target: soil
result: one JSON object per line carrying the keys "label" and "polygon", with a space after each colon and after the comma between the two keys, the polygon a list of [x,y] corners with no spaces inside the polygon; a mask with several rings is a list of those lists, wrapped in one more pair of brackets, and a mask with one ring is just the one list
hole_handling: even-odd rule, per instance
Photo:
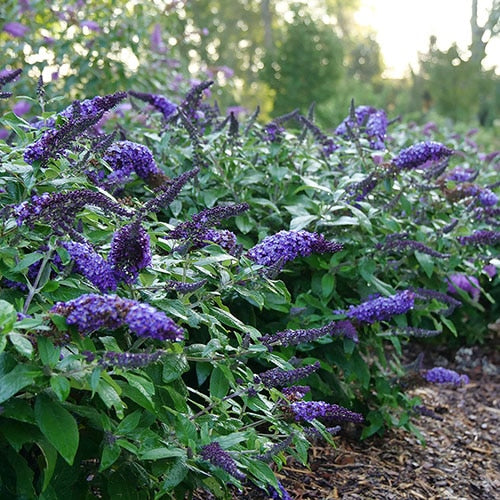
{"label": "soil", "polygon": [[[429,385],[413,389],[411,393],[420,396],[425,406],[435,414],[431,417],[423,416],[413,421],[425,441],[425,445],[413,434],[401,429],[392,429],[383,436],[361,441],[346,435],[335,436],[336,447],[319,443],[310,447],[309,462],[307,468],[292,459],[276,473],[280,482],[294,500],[370,499],[399,500],[439,500],[500,499],[500,395],[498,391],[500,379],[500,355],[494,337],[489,345],[462,349],[452,352],[430,350],[424,353],[424,367],[444,366],[469,375],[470,383],[461,387]],[[247,500],[262,500],[267,499],[254,491],[235,492],[234,499]],[[198,498],[211,499],[205,492]]]}

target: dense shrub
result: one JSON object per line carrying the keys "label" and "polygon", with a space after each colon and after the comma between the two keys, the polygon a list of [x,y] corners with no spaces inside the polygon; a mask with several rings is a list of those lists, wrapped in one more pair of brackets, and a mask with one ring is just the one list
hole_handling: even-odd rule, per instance
{"label": "dense shrub", "polygon": [[[285,495],[269,464],[280,467],[288,454],[306,462],[311,434],[331,440],[330,435],[349,428],[365,438],[396,425],[410,430],[421,401],[406,394],[413,383],[465,383],[467,378],[416,364],[411,368],[401,366],[402,349],[412,339],[443,344],[484,342],[488,337],[487,324],[498,316],[498,154],[480,152],[471,138],[440,132],[431,123],[422,128],[389,119],[383,110],[353,104],[338,129],[325,133],[315,126],[312,112],[306,117],[295,111],[266,125],[257,124],[254,116],[223,115],[203,98],[211,82],[195,85],[182,101],[136,91],[93,97],[30,123],[8,112],[1,121],[11,134],[0,146],[0,199],[2,210],[0,261],[0,400],[1,492],[4,497],[73,498],[183,498],[198,487],[210,490],[219,498],[229,497],[232,483],[267,490],[272,497]],[[6,93],[14,75],[8,72],[1,82]]]}

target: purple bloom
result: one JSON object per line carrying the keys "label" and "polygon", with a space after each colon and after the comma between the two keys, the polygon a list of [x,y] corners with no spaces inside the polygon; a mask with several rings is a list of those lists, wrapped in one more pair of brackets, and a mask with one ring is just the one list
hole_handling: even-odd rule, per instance
{"label": "purple bloom", "polygon": [[475,230],[471,235],[458,237],[457,240],[462,245],[494,245],[500,241],[500,231],[482,230]]}
{"label": "purple bloom", "polygon": [[281,391],[287,399],[292,400],[299,400],[303,399],[306,394],[310,392],[310,386],[294,386],[296,385],[288,387],[284,387]]}
{"label": "purple bloom", "polygon": [[269,122],[264,128],[264,133],[263,140],[267,142],[275,143],[279,143],[283,138],[284,128],[273,122]]}
{"label": "purple bloom", "polygon": [[198,281],[190,283],[174,281],[173,280],[169,280],[165,282],[165,288],[167,289],[174,290],[179,293],[183,294],[187,293],[191,293],[197,290],[203,286],[207,283],[207,279],[203,279]]}
{"label": "purple bloom", "polygon": [[315,419],[321,418],[337,422],[348,422],[361,423],[365,420],[362,415],[335,404],[332,404],[321,401],[309,401],[307,402],[301,401],[290,403],[290,408],[296,421],[304,421],[309,422]]}
{"label": "purple bloom", "polygon": [[23,37],[28,33],[30,29],[26,26],[18,22],[7,22],[3,27],[3,31],[14,37],[19,37],[17,38]]}
{"label": "purple bloom", "polygon": [[142,210],[144,214],[151,212],[158,212],[163,208],[167,207],[179,194],[185,184],[199,173],[200,169],[199,168],[195,168],[186,172],[185,172],[172,180],[171,182],[162,184],[158,189],[159,194],[154,198],[145,203]]}
{"label": "purple bloom", "polygon": [[427,141],[425,142],[420,142],[401,151],[394,160],[394,164],[400,169],[408,169],[417,168],[429,161],[438,161],[448,157],[453,154],[453,150],[440,143],[432,141]]}
{"label": "purple bloom", "polygon": [[134,92],[136,91],[129,91],[129,94],[141,100],[150,104],[155,108],[162,113],[165,120],[169,120],[176,113],[178,108],[177,105],[168,100],[167,98],[162,95],[157,94]]}
{"label": "purple bloom", "polygon": [[111,179],[116,176],[119,180],[126,179],[134,170],[138,176],[147,181],[152,177],[161,176],[162,172],[157,166],[152,153],[146,146],[130,141],[118,141],[107,148],[103,158],[111,167],[114,171],[107,179]]}
{"label": "purple bloom", "polygon": [[459,166],[456,167],[450,172],[446,175],[445,179],[450,181],[459,182],[471,182],[477,177],[478,171],[471,168],[464,168]]}
{"label": "purple bloom", "polygon": [[461,273],[451,275],[448,281],[448,293],[457,293],[458,289],[461,289],[470,294],[473,299],[477,301],[480,295],[480,287],[479,282],[477,278],[473,276],[468,276]]}
{"label": "purple bloom", "polygon": [[283,230],[273,235],[268,236],[260,243],[250,249],[247,254],[250,259],[261,265],[270,266],[281,260],[282,264],[292,260],[299,256],[304,257],[308,256],[314,253],[333,253],[342,250],[342,244],[326,240],[323,235],[306,231],[287,231]]}
{"label": "purple bloom", "polygon": [[385,147],[384,142],[386,135],[388,123],[387,116],[384,110],[362,105],[354,109],[354,116],[348,116],[337,126],[335,133],[348,139],[352,133],[361,133],[369,140],[371,148],[379,150]]}
{"label": "purple bloom", "polygon": [[357,333],[355,328],[350,321],[335,321],[319,328],[292,330],[286,330],[272,334],[263,335],[260,339],[263,344],[269,347],[274,345],[287,346],[310,342],[327,335],[336,336],[342,336],[353,339],[354,343],[358,341]]}
{"label": "purple bloom", "polygon": [[445,293],[440,292],[433,290],[422,288],[417,288],[415,292],[417,297],[421,299],[434,299],[438,301],[443,303],[448,304],[448,308],[440,312],[445,316],[450,315],[455,309],[461,305],[460,301],[454,298],[449,296]]}
{"label": "purple bloom", "polygon": [[151,258],[150,239],[149,235],[139,222],[134,222],[119,229],[113,236],[110,252],[108,256],[108,262],[112,269],[115,276],[118,281],[123,281],[129,284],[135,282],[140,271],[151,264]]}
{"label": "purple bloom", "polygon": [[232,476],[239,480],[243,480],[246,478],[245,474],[238,470],[237,464],[228,452],[222,449],[221,445],[214,440],[211,444],[205,445],[201,448],[201,457],[212,464],[224,470]]}
{"label": "purple bloom", "polygon": [[159,360],[166,352],[162,350],[158,350],[154,352],[133,353],[125,352],[115,352],[111,351],[105,352],[98,362],[99,365],[105,367],[118,367],[123,369],[144,367]]}
{"label": "purple bloom", "polygon": [[424,377],[428,382],[438,384],[444,384],[449,383],[455,385],[469,384],[469,377],[466,375],[461,375],[456,372],[452,370],[439,367],[435,367],[425,372]]}
{"label": "purple bloom", "polygon": [[405,313],[414,307],[415,293],[410,290],[405,290],[397,293],[394,296],[386,297],[375,296],[356,306],[352,305],[344,312],[348,317],[356,319],[361,322],[372,323],[390,319],[392,316]]}
{"label": "purple bloom", "polygon": [[265,387],[281,387],[287,384],[291,384],[308,376],[316,371],[320,368],[320,362],[316,362],[313,364],[298,368],[289,370],[285,370],[278,368],[271,369],[261,373],[256,378],[258,383],[259,381],[263,383]]}
{"label": "purple bloom", "polygon": [[142,337],[148,337],[161,340],[183,340],[183,330],[170,318],[166,316],[164,312],[158,310],[150,305],[112,295],[85,294],[76,299],[65,302],[57,302],[49,312],[65,316],[67,324],[76,326],[79,332],[84,335],[101,328],[116,329],[127,324],[132,332]]}
{"label": "purple bloom", "polygon": [[82,239],[74,234],[77,233],[73,228],[74,221],[78,212],[79,212],[86,206],[94,206],[100,208],[106,213],[113,213],[125,217],[131,217],[133,213],[121,205],[113,201],[108,197],[100,192],[84,189],[80,190],[76,190],[65,193],[44,193],[40,195],[34,195],[29,202],[27,200],[13,209],[17,217],[17,223],[20,227],[25,222],[31,229],[36,222],[49,224],[55,233],[60,234],[69,233],[75,238]]}
{"label": "purple bloom", "polygon": [[81,243],[69,241],[60,243],[68,252],[70,256],[75,262],[75,271],[83,275],[95,286],[102,292],[114,291],[117,286],[116,280],[111,266],[98,254],[95,251],[89,243]]}
{"label": "purple bloom", "polygon": [[376,244],[377,248],[383,250],[389,250],[402,251],[409,249],[439,258],[449,258],[451,254],[439,252],[418,241],[407,239],[406,234],[394,233],[394,234],[387,236],[384,244]]}
{"label": "purple bloom", "polygon": [[241,204],[222,205],[207,209],[195,214],[191,217],[191,221],[187,221],[180,224],[169,233],[170,238],[178,240],[188,240],[194,248],[200,248],[206,245],[206,241],[218,244],[229,253],[234,254],[238,247],[236,237],[232,232],[225,230],[215,230],[210,228],[219,225],[223,219],[241,214],[249,208],[248,203],[239,203]]}
{"label": "purple bloom", "polygon": [[125,320],[131,331],[142,337],[148,337],[160,340],[164,340],[179,341],[183,339],[183,329],[176,324],[172,319],[166,316],[164,312],[160,311],[148,304],[129,301],[134,302],[131,306],[125,318]]}
{"label": "purple bloom", "polygon": [[268,489],[267,493],[269,494],[270,499],[275,500],[292,500],[292,498],[288,492],[285,489],[282,484],[278,481],[278,490],[276,490],[273,486],[269,486]]}
{"label": "purple bloom", "polygon": [[86,294],[75,299],[65,302],[58,302],[51,308],[49,312],[65,316],[67,324],[76,326],[79,332],[84,335],[100,329],[105,328],[114,330],[124,325],[126,314],[130,308],[129,302],[115,295],[108,295]]}
{"label": "purple bloom", "polygon": [[481,189],[478,196],[478,200],[480,204],[484,206],[489,207],[496,205],[498,202],[498,196],[489,189],[485,188]]}
{"label": "purple bloom", "polygon": [[88,28],[89,30],[97,32],[101,30],[101,29],[98,23],[94,21],[90,20],[85,20],[80,22],[80,27],[84,28]]}
{"label": "purple bloom", "polygon": [[21,116],[27,113],[31,110],[31,104],[27,101],[21,100],[16,103],[12,108],[12,110],[16,115]]}
{"label": "purple bloom", "polygon": [[153,28],[150,38],[151,50],[157,53],[164,53],[168,50],[162,39],[162,31],[160,23],[156,23]]}

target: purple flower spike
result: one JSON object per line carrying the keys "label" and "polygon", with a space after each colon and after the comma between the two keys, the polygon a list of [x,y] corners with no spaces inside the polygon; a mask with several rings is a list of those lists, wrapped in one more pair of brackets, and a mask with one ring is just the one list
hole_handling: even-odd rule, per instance
{"label": "purple flower spike", "polygon": [[316,371],[320,368],[320,364],[318,361],[313,364],[290,370],[285,370],[278,368],[271,369],[261,373],[257,377],[257,381],[261,381],[266,387],[280,387],[291,384],[308,376]]}
{"label": "purple flower spike", "polygon": [[100,329],[105,328],[113,330],[126,325],[139,336],[162,340],[178,341],[183,339],[183,330],[170,318],[166,316],[164,312],[160,311],[148,304],[138,302],[134,300],[121,298],[115,295],[107,295],[87,294],[67,302],[57,302],[49,312],[65,316],[67,324],[76,326],[79,332],[84,335]]}
{"label": "purple flower spike", "polygon": [[164,312],[158,310],[149,304],[139,303],[134,303],[130,308],[126,316],[125,320],[131,331],[142,337],[148,337],[160,340],[164,340],[179,341],[183,339],[183,329],[176,324],[172,319],[166,316]]}
{"label": "purple flower spike", "polygon": [[365,420],[362,415],[335,404],[331,404],[321,401],[309,401],[307,402],[301,401],[290,403],[290,408],[294,416],[296,421],[304,421],[309,422],[315,419],[322,418],[330,421],[341,422],[348,422],[361,423]]}
{"label": "purple flower spike", "polygon": [[177,111],[177,105],[168,100],[167,98],[162,95],[156,94],[136,92],[134,91],[129,91],[129,94],[141,100],[150,104],[157,110],[162,113],[165,120],[170,119]]}
{"label": "purple flower spike", "polygon": [[152,152],[146,146],[130,141],[120,141],[111,145],[106,151],[103,158],[111,167],[114,171],[109,178],[115,177],[126,179],[134,170],[138,176],[147,181],[154,176],[162,175],[161,171],[156,164]]}
{"label": "purple flower spike", "polygon": [[457,293],[458,289],[461,289],[470,294],[473,299],[477,301],[480,295],[480,287],[479,282],[477,278],[473,276],[468,276],[464,274],[458,273],[450,276],[448,288],[448,292],[453,293]]}
{"label": "purple flower spike", "polygon": [[427,141],[425,142],[421,142],[402,150],[394,160],[394,164],[400,169],[408,169],[417,168],[425,163],[429,161],[438,161],[453,155],[453,150],[440,143],[432,141]]}
{"label": "purple flower spike", "polygon": [[124,369],[131,369],[144,367],[157,361],[166,353],[162,349],[154,352],[133,353],[125,352],[115,352],[111,351],[105,352],[98,362],[99,365],[106,368],[111,367],[118,367]]}
{"label": "purple flower spike", "polygon": [[283,264],[299,256],[304,257],[308,256],[314,253],[333,253],[342,250],[342,244],[326,240],[323,235],[306,231],[281,231],[273,235],[266,237],[263,241],[252,248],[248,252],[248,257],[256,263],[261,265],[270,266],[281,260]]}
{"label": "purple flower spike", "polygon": [[134,222],[119,229],[114,235],[111,244],[111,249],[108,258],[108,262],[112,269],[117,280],[122,281],[128,284],[135,282],[140,271],[150,265],[152,260],[150,245],[150,239],[149,235],[139,222]]}
{"label": "purple flower spike", "polygon": [[285,489],[282,484],[278,481],[278,490],[276,490],[273,486],[269,486],[267,491],[271,500],[292,500],[292,498],[288,492]]}
{"label": "purple flower spike", "polygon": [[84,294],[76,299],[65,302],[58,302],[50,310],[51,313],[58,314],[66,317],[67,324],[71,325],[75,325],[81,334],[85,335],[102,328],[113,329],[117,329],[125,324],[125,316],[131,306],[127,301],[115,295]]}
{"label": "purple flower spike", "polygon": [[241,481],[245,479],[246,475],[239,470],[237,464],[228,452],[222,449],[221,445],[215,441],[202,447],[201,452],[201,457],[212,464],[224,470],[232,476]]}
{"label": "purple flower spike", "polygon": [[466,375],[461,375],[456,372],[452,370],[439,367],[435,367],[425,372],[424,377],[428,382],[436,384],[447,384],[447,383],[459,386],[460,385],[469,383],[469,377]]}
{"label": "purple flower spike", "polygon": [[16,37],[20,38],[25,36],[29,31],[29,27],[26,26],[18,22],[8,22],[10,23],[6,23],[3,27],[3,31],[14,37]]}
{"label": "purple flower spike", "polygon": [[367,300],[357,306],[351,305],[344,313],[350,318],[358,319],[358,321],[371,324],[377,321],[389,320],[392,316],[405,313],[414,307],[415,293],[409,290],[405,290],[397,293],[389,297],[382,297],[378,296]]}
{"label": "purple flower spike", "polygon": [[111,266],[98,254],[95,251],[89,243],[81,243],[69,241],[60,244],[68,251],[70,256],[75,262],[75,266],[74,270],[84,276],[95,286],[102,292],[112,291],[116,290],[117,284]]}
{"label": "purple flower spike", "polygon": [[475,230],[471,235],[467,236],[462,236],[457,238],[458,242],[462,245],[494,245],[500,241],[500,231],[482,230]]}

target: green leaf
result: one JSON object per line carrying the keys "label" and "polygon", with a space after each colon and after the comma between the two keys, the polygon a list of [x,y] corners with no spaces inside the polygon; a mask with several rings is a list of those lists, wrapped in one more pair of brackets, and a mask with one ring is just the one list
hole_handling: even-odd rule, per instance
{"label": "green leaf", "polygon": [[23,365],[17,365],[14,369],[2,377],[0,377],[0,404],[7,400],[12,396],[25,387],[32,384],[37,376],[42,374],[38,371],[34,371],[27,366]]}
{"label": "green leaf", "polygon": [[428,278],[431,278],[434,270],[434,262],[431,256],[427,254],[419,252],[420,251],[415,251],[414,254],[417,260],[424,271]]}
{"label": "green leaf", "polygon": [[141,454],[140,457],[141,460],[158,460],[167,458],[180,457],[186,457],[186,452],[179,448],[174,448],[162,447],[160,448],[155,448],[147,451]]}
{"label": "green leaf", "polygon": [[335,278],[332,274],[328,273],[323,275],[321,280],[322,294],[324,298],[328,298],[334,289],[335,285]]}
{"label": "green leaf", "polygon": [[46,490],[54,474],[57,460],[57,450],[46,440],[43,439],[36,442],[39,447],[45,460],[45,466],[43,469],[43,475],[42,492]]}
{"label": "green leaf", "polygon": [[189,370],[189,365],[184,355],[169,354],[162,357],[163,368],[162,373],[162,378],[163,382],[168,383],[180,377],[181,375]]}
{"label": "green leaf", "polygon": [[11,272],[16,273],[14,272],[19,272],[27,268],[31,265],[40,260],[43,258],[43,254],[42,254],[38,252],[33,252],[35,253],[27,254],[12,270],[11,268]]}
{"label": "green leaf", "polygon": [[50,382],[51,387],[54,392],[60,401],[62,402],[66,400],[70,393],[71,387],[69,380],[63,375],[58,374],[51,377]]}
{"label": "green leaf", "polygon": [[37,339],[37,344],[38,350],[42,364],[51,368],[54,368],[60,359],[60,354],[61,348],[55,347],[51,340],[40,335]]}
{"label": "green leaf", "polygon": [[0,333],[4,334],[9,333],[12,329],[15,323],[17,318],[17,314],[14,308],[10,303],[0,299]]}
{"label": "green leaf", "polygon": [[124,406],[125,406],[118,393],[112,385],[105,380],[101,378],[98,384],[97,388],[97,392],[104,403],[108,408],[114,407],[117,415],[119,418],[123,417]]}
{"label": "green leaf", "polygon": [[279,486],[276,478],[274,473],[267,463],[257,460],[253,460],[247,464],[248,472],[262,483],[262,485],[272,485],[275,489],[279,491]]}
{"label": "green leaf", "polygon": [[121,448],[116,442],[111,444],[105,444],[102,452],[101,459],[99,467],[99,472],[103,471],[110,467],[119,457],[121,453]]}
{"label": "green leaf", "polygon": [[47,439],[54,447],[69,465],[72,465],[79,445],[79,438],[78,427],[75,419],[61,404],[44,393],[40,393],[36,398],[35,407],[35,418],[40,429]]}
{"label": "green leaf", "polygon": [[184,458],[179,457],[179,458],[172,460],[169,468],[163,472],[166,478],[161,487],[163,491],[169,491],[183,481],[186,476],[188,472],[188,468],[185,462]]}
{"label": "green leaf", "polygon": [[9,339],[14,346],[17,351],[21,354],[29,359],[31,359],[33,352],[33,346],[30,340],[25,337],[24,335],[16,333],[9,333]]}
{"label": "green leaf", "polygon": [[131,433],[138,425],[142,415],[142,411],[137,410],[132,413],[126,416],[120,423],[117,427],[115,433],[117,435],[122,435]]}
{"label": "green leaf", "polygon": [[223,398],[227,394],[229,387],[229,382],[226,376],[220,367],[216,367],[213,371],[210,378],[210,392],[211,396],[218,398]]}

